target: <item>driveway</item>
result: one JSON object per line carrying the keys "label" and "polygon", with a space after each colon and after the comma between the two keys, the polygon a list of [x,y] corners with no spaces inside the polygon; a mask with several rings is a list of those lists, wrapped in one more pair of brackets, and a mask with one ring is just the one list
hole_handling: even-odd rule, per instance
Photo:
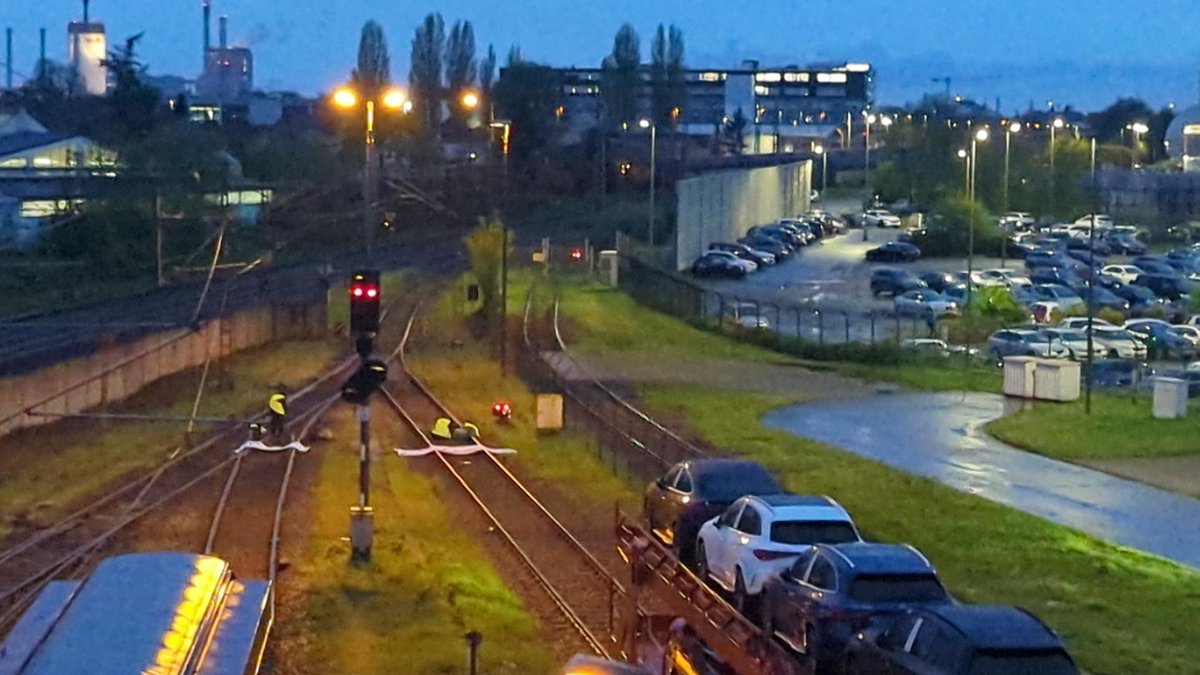
{"label": "driveway", "polygon": [[1200,567],[1200,500],[1013,448],[986,435],[983,426],[1004,413],[1005,399],[996,395],[973,393],[898,393],[797,405],[773,411],[763,417],[765,425],[826,443],[913,474],[931,478],[963,492],[975,494],[1117,544],[1134,548],[1194,567]]}

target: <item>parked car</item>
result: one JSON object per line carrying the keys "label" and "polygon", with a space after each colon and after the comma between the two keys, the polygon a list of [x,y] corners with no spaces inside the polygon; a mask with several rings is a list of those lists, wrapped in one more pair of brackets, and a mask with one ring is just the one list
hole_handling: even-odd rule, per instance
{"label": "parked car", "polygon": [[1135,336],[1145,344],[1150,358],[1184,359],[1194,357],[1197,352],[1196,345],[1172,329],[1171,324],[1157,319],[1143,319],[1128,320],[1124,326],[1127,331]]}
{"label": "parked car", "polygon": [[1057,284],[1039,284],[1034,286],[1033,290],[1039,299],[1058,303],[1064,312],[1085,305],[1084,300],[1072,289],[1066,286]]}
{"label": "parked car", "polygon": [[1104,266],[1101,270],[1102,273],[1110,275],[1116,278],[1123,283],[1131,283],[1146,272],[1135,265],[1123,264],[1111,264]]}
{"label": "parked car", "polygon": [[[1051,341],[1057,340],[1067,347],[1069,358],[1076,359],[1087,358],[1087,336],[1084,331],[1055,327],[1042,327],[1038,331],[1043,340]],[[1093,349],[1095,354],[1100,354],[1099,347],[1093,338]]]}
{"label": "parked car", "polygon": [[861,218],[863,227],[900,228],[902,224],[900,218],[886,210],[882,209],[872,209],[864,212]]}
{"label": "parked car", "polygon": [[960,345],[952,345],[941,339],[929,338],[909,338],[902,341],[901,346],[906,349],[910,349],[920,353],[946,357],[966,354],[973,357],[977,355],[978,350]]}
{"label": "parked car", "polygon": [[1150,308],[1155,306],[1162,307],[1164,303],[1163,299],[1159,298],[1154,292],[1147,287],[1133,284],[1120,284],[1110,288],[1112,293],[1130,302],[1130,314],[1136,316],[1140,315]]}
{"label": "parked car", "polygon": [[772,329],[772,324],[762,310],[761,304],[751,302],[733,302],[724,305],[724,319],[743,329],[754,330],[760,329],[767,330]]}
{"label": "parked car", "polygon": [[872,274],[870,281],[870,290],[875,297],[885,294],[894,296],[912,290],[925,288],[926,284],[914,275],[905,271],[890,269],[877,269]]}
{"label": "parked car", "polygon": [[[1108,325],[1095,324],[1093,328],[1093,334],[1094,350],[1101,351],[1109,358],[1132,359],[1139,361],[1145,361],[1148,355],[1147,346],[1133,334],[1121,327]],[[1080,328],[1086,331],[1086,324]]]}
{"label": "parked car", "polygon": [[874,543],[853,543],[834,545],[816,544],[800,555],[789,569],[765,583],[763,593],[762,622],[764,632],[777,638],[793,649],[816,661],[818,673],[826,671],[840,658],[852,636],[879,618],[898,613],[915,604],[952,602],[929,560],[916,549],[906,545]]}
{"label": "parked car", "polygon": [[1049,267],[1056,268],[1069,266],[1069,257],[1062,253],[1055,251],[1035,250],[1026,254],[1024,261],[1026,268],[1031,271],[1037,268],[1044,267]]}
{"label": "parked car", "polygon": [[1069,317],[1062,320],[1059,325],[1064,328],[1086,330],[1089,323],[1096,327],[1118,327],[1108,321],[1100,318],[1089,319],[1086,317]]}
{"label": "parked car", "polygon": [[1097,230],[1108,230],[1114,228],[1114,222],[1110,216],[1102,214],[1088,214],[1076,219],[1074,224],[1085,228],[1090,229],[1094,224]]}
{"label": "parked car", "polygon": [[697,276],[728,276],[740,278],[757,269],[757,264],[741,259],[731,253],[723,251],[712,251],[702,256],[694,262],[691,269],[693,274]]}
{"label": "parked car", "polygon": [[854,542],[862,540],[848,512],[829,497],[786,495],[750,495],[737,500],[718,517],[706,522],[700,527],[695,558],[699,577],[709,579],[731,594],[734,607],[742,611],[748,596],[758,596],[767,579],[788,569],[797,557],[814,544],[836,544]]}
{"label": "parked car", "polygon": [[[1124,313],[1128,312],[1131,307],[1131,303],[1107,288],[1098,285],[1090,290],[1092,296],[1091,301],[1097,309],[1109,309]],[[1084,282],[1077,285],[1072,285],[1072,289],[1082,298],[1086,307],[1089,300],[1089,289]]]}
{"label": "parked car", "polygon": [[1000,226],[1012,230],[1023,230],[1028,229],[1034,225],[1036,220],[1030,213],[1013,211],[1005,214],[1001,217],[999,222]]}
{"label": "parked car", "polygon": [[738,240],[738,243],[743,244],[753,249],[767,251],[776,257],[777,262],[784,260],[792,255],[792,248],[776,239],[763,235],[749,235]]}
{"label": "parked car", "polygon": [[1112,247],[1103,239],[1098,238],[1093,240],[1086,238],[1073,238],[1067,241],[1067,247],[1068,251],[1081,251],[1092,252],[1098,256],[1107,256],[1112,254]]}
{"label": "parked car", "polygon": [[933,291],[942,292],[947,288],[956,285],[957,281],[953,275],[943,272],[932,271],[922,272],[916,274],[917,278],[925,282],[928,287]]}
{"label": "parked car", "polygon": [[1046,338],[1037,331],[1026,329],[1002,329],[992,334],[987,341],[989,353],[995,357],[1000,358],[1011,356],[1035,356],[1045,358],[1067,358],[1069,354],[1068,348],[1059,340]]}
{"label": "parked car", "polygon": [[907,316],[927,317],[931,316],[938,318],[960,314],[960,307],[958,303],[932,290],[923,289],[908,291],[894,297],[894,310],[898,315]]}
{"label": "parked car", "polygon": [[802,236],[788,228],[776,225],[770,225],[768,226],[759,226],[751,227],[748,231],[748,236],[761,236],[773,239],[793,249],[797,249],[806,246],[808,242],[807,237]]}
{"label": "parked car", "polygon": [[1122,232],[1110,232],[1106,235],[1105,239],[1114,253],[1121,255],[1139,256],[1145,254],[1147,250],[1144,244],[1136,238],[1133,234]]}
{"label": "parked car", "polygon": [[776,494],[784,492],[775,477],[761,464],[748,460],[704,458],[690,460],[676,464],[663,476],[648,486],[644,498],[644,516],[650,530],[666,545],[672,546],[680,560],[686,564],[692,563],[696,545],[696,536],[703,523],[721,514],[729,505],[742,496],[761,494]]}
{"label": "parked car", "polygon": [[920,258],[921,252],[919,248],[913,244],[895,241],[891,241],[878,247],[869,250],[865,253],[867,262],[913,262]]}
{"label": "parked car", "polygon": [[1184,296],[1190,294],[1194,287],[1193,283],[1176,276],[1153,274],[1142,274],[1132,283],[1148,288],[1158,296],[1169,301],[1179,300]]}
{"label": "parked car", "polygon": [[1078,675],[1079,670],[1060,639],[1045,623],[1024,609],[1007,606],[942,603],[909,609],[891,621],[864,630],[850,639],[844,658],[843,675]]}
{"label": "parked car", "polygon": [[1139,256],[1132,259],[1131,263],[1142,269],[1144,273],[1151,275],[1178,276],[1178,270],[1169,264],[1165,258],[1153,256]]}
{"label": "parked car", "polygon": [[721,251],[731,253],[740,258],[746,260],[756,263],[759,267],[773,265],[777,262],[774,255],[769,252],[755,249],[745,245],[736,243],[715,242],[710,244],[709,251]]}

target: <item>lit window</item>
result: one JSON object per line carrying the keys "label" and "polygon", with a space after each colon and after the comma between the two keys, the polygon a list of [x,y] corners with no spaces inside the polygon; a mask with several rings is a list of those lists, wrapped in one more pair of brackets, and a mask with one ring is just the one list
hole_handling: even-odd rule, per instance
{"label": "lit window", "polygon": [[816,74],[816,79],[818,83],[847,83],[847,75],[844,73],[838,73],[822,72]]}
{"label": "lit window", "polygon": [[755,94],[761,96],[765,96],[769,94],[769,88],[765,86],[761,85],[755,85],[754,90]]}
{"label": "lit window", "polygon": [[775,72],[766,72],[762,73],[757,73],[755,77],[757,82],[765,82],[772,83],[781,81],[782,77],[781,73]]}
{"label": "lit window", "polygon": [[1186,124],[1183,129],[1183,134],[1189,136],[1200,135],[1200,124]]}
{"label": "lit window", "polygon": [[709,71],[700,74],[699,79],[706,82],[716,82],[721,80],[721,74],[717,72]]}

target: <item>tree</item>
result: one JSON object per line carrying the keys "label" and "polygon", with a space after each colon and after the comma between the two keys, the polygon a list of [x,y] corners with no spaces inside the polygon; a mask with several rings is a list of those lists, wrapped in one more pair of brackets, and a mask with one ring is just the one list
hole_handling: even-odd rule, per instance
{"label": "tree", "polygon": [[479,285],[482,304],[482,314],[490,318],[497,307],[501,290],[501,271],[504,248],[512,249],[512,233],[506,229],[498,214],[493,213],[490,218],[480,217],[478,226],[464,239],[472,273]]}
{"label": "tree", "polygon": [[1128,145],[1132,143],[1132,132],[1126,128],[1133,123],[1137,122],[1149,124],[1156,113],[1142,100],[1133,98],[1121,98],[1103,110],[1088,115],[1088,121],[1097,139],[1102,143],[1123,143]]}
{"label": "tree", "polygon": [[473,29],[470,21],[459,21],[452,27],[445,45],[445,60],[446,82],[451,101],[450,109],[453,116],[464,120],[470,116],[471,110],[462,104],[461,98],[463,93],[474,88],[478,73],[476,58],[476,47]]}
{"label": "tree", "polygon": [[501,114],[511,122],[512,136],[510,153],[515,164],[524,164],[547,144],[552,136],[554,125],[554,112],[559,100],[559,81],[552,69],[543,65],[520,60],[519,51],[514,48],[510,53],[510,59],[504,77],[494,86],[494,99]]}
{"label": "tree", "polygon": [[675,125],[686,101],[686,91],[684,79],[684,43],[682,31],[672,24],[667,32],[660,23],[657,30],[652,48],[651,81],[652,114],[656,124],[666,127]]}
{"label": "tree", "polygon": [[412,44],[410,77],[411,94],[416,108],[427,129],[434,129],[439,121],[440,99],[442,92],[443,55],[445,51],[445,36],[444,23],[440,14],[431,12],[417,29]]}
{"label": "tree", "polygon": [[154,126],[160,95],[157,89],[146,84],[142,78],[146,67],[136,56],[136,46],[144,34],[140,33],[127,38],[123,46],[111,51],[102,63],[107,69],[113,83],[112,88],[107,97],[111,110],[115,118],[128,134],[138,136],[148,133]]}
{"label": "tree", "polygon": [[480,63],[478,69],[478,76],[481,92],[485,97],[489,97],[493,89],[495,82],[495,75],[497,60],[495,51],[493,45],[489,44],[486,55]]}
{"label": "tree", "polygon": [[631,25],[623,24],[615,36],[612,53],[604,58],[602,65],[602,89],[609,123],[614,126],[631,123],[638,116],[638,98],[642,84],[640,70],[641,61],[639,36]]}
{"label": "tree", "polygon": [[372,19],[364,24],[361,34],[356,67],[351,78],[355,85],[369,92],[379,92],[391,82],[390,57],[386,39],[382,27]]}
{"label": "tree", "polygon": [[748,121],[741,107],[738,107],[732,118],[726,119],[721,126],[720,140],[722,145],[728,146],[729,151],[736,155],[741,155],[744,151],[745,140],[744,136]]}

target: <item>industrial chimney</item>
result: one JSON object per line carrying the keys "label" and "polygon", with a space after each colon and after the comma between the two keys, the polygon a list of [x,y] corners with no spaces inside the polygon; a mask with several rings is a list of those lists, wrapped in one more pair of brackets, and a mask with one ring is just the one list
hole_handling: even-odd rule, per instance
{"label": "industrial chimney", "polygon": [[222,15],[219,19],[219,48],[223,50],[228,47],[227,40],[227,32],[228,16]]}
{"label": "industrial chimney", "polygon": [[207,63],[208,54],[211,48],[211,8],[209,0],[204,0],[202,4],[203,18],[203,48],[202,69]]}

